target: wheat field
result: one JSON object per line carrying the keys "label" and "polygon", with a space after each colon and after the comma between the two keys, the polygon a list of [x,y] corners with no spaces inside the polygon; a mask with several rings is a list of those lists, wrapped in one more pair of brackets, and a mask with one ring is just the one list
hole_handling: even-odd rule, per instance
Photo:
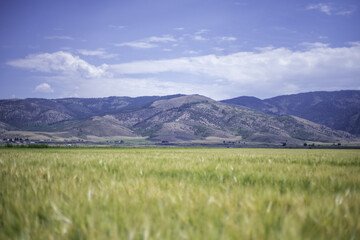
{"label": "wheat field", "polygon": [[1,148],[0,156],[0,239],[360,239],[360,150],[265,149],[119,148],[80,148],[14,149]]}

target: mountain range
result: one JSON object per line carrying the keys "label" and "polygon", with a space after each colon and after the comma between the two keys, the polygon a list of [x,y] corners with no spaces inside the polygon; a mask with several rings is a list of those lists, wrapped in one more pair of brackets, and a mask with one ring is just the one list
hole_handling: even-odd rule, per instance
{"label": "mountain range", "polygon": [[0,100],[0,138],[38,136],[56,139],[98,139],[112,137],[118,139],[123,137],[130,138],[142,137],[154,141],[187,141],[215,139],[219,141],[231,139],[255,142],[297,142],[310,141],[325,142],[354,141],[359,133],[360,97],[360,91],[342,91],[338,92],[317,92],[283,96],[262,100],[252,97],[242,97],[221,101],[217,101],[201,95],[181,95],[137,97],[77,98],[51,99],[35,99],[37,98]]}
{"label": "mountain range", "polygon": [[269,114],[284,115],[292,115],[300,117],[319,124],[327,126],[333,129],[345,131],[356,135],[360,135],[360,91],[356,90],[342,90],[344,91],[327,92],[321,91],[279,96],[262,100],[257,98],[244,96],[222,101],[224,103],[233,104],[243,106]]}

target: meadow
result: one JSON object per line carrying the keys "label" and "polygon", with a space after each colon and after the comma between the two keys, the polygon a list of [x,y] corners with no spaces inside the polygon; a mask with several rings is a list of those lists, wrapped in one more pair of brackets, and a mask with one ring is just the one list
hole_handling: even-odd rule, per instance
{"label": "meadow", "polygon": [[159,148],[65,148],[30,149],[0,148],[0,239],[360,239],[360,150],[273,149],[223,149]]}

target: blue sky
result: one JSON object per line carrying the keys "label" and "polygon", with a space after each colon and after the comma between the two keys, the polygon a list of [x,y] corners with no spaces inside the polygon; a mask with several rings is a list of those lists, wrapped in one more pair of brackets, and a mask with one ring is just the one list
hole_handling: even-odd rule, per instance
{"label": "blue sky", "polygon": [[317,1],[279,0],[167,0],[97,1],[14,0],[0,2],[0,99],[37,97],[48,98],[164,95],[180,93],[187,94],[201,94],[218,100],[245,95],[265,98],[285,94],[323,90],[360,89],[360,4],[358,0]]}

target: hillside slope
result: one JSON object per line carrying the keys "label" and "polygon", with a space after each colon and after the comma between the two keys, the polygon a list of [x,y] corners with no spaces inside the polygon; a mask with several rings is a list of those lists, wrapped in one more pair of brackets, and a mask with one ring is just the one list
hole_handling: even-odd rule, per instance
{"label": "hillside slope", "polygon": [[96,116],[103,116],[109,114],[115,114],[121,112],[133,111],[144,108],[152,104],[154,101],[162,99],[169,99],[182,95],[171,95],[162,97],[158,96],[140,97],[133,98],[127,97],[88,98],[75,98],[53,99],[38,99],[34,98],[24,99],[0,100],[0,122],[2,122],[21,129],[26,130],[38,131],[42,130],[49,131],[54,131],[64,126],[56,126],[60,123],[68,121],[84,120]]}
{"label": "hillside slope", "polygon": [[330,128],[295,117],[289,116],[285,116],[269,115],[261,112],[238,106],[233,106],[215,101],[206,97],[195,95],[191,95],[165,100],[155,101],[150,107],[129,113],[122,113],[114,115],[123,125],[137,133],[155,140],[166,140],[170,141],[183,140],[191,140],[205,138],[210,136],[222,138],[232,138],[236,137],[253,141],[267,141],[267,142],[292,140],[333,141],[337,139],[351,138],[350,134],[340,131],[334,131]]}
{"label": "hillside slope", "polygon": [[267,113],[281,115],[294,115],[317,123],[322,124],[334,129],[346,131],[353,134],[360,135],[360,91],[352,90],[343,90],[345,91],[325,92],[313,92],[280,96],[263,100],[252,97],[240,97],[221,101],[224,103],[239,105]]}

